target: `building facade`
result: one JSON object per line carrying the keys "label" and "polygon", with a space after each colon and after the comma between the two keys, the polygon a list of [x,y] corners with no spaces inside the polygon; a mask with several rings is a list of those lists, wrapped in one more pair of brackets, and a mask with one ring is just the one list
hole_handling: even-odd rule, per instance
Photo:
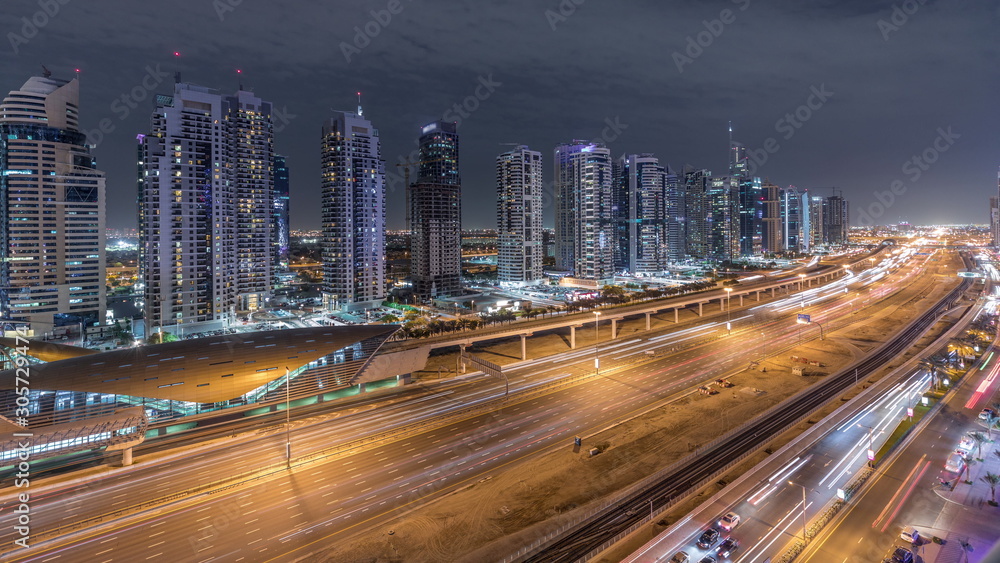
{"label": "building facade", "polygon": [[684,211],[682,224],[686,256],[695,259],[709,259],[709,216],[710,218],[708,195],[711,177],[711,172],[705,169],[697,169],[685,165],[683,191]]}
{"label": "building facade", "polygon": [[213,89],[177,82],[172,95],[157,95],[149,134],[139,136],[139,203],[141,282],[144,287],[146,334],[163,329],[183,332],[201,325],[206,329],[231,323],[237,311],[252,311],[262,307],[272,287],[273,261],[273,140],[270,103],[242,90],[233,96],[223,96]]}
{"label": "building facade", "polygon": [[616,246],[615,251],[615,269],[619,272],[626,272],[633,275],[649,275],[662,272],[668,260],[668,252],[666,204],[666,170],[652,154],[633,154],[620,157],[614,165],[614,210]]}
{"label": "building facade", "polygon": [[459,172],[459,138],[456,124],[440,121],[423,126],[419,142],[419,159],[417,180],[410,188],[411,246],[411,279],[414,295],[423,300],[461,295],[461,178]]}
{"label": "building facade", "polygon": [[779,253],[785,251],[783,231],[781,189],[775,184],[765,181],[761,187],[762,196],[761,223],[761,251],[768,254]]}
{"label": "building facade", "polygon": [[614,248],[612,204],[612,163],[609,149],[602,145],[585,141],[574,141],[557,146],[554,151],[554,176],[557,208],[556,213],[556,268],[566,271],[571,271],[575,277],[596,280],[604,280],[612,277]]}
{"label": "building facade", "polygon": [[2,260],[0,264],[0,307],[3,318],[30,322],[35,333],[55,332],[55,327],[104,324],[106,311],[105,274],[105,174],[98,169],[79,124],[79,82],[75,79],[67,81],[44,76],[30,78],[19,89],[11,91],[0,104],[0,222],[2,226]]}
{"label": "building facade", "polygon": [[497,189],[498,279],[500,285],[526,286],[541,283],[543,279],[543,236],[542,161],[540,152],[532,151],[527,146],[518,146],[510,151],[499,155],[496,162]]}
{"label": "building facade", "polygon": [[274,251],[273,261],[276,271],[282,271],[287,270],[289,263],[290,237],[289,207],[290,201],[289,183],[290,179],[286,156],[275,155],[274,162],[273,216],[272,228],[274,235],[273,247]]}
{"label": "building facade", "polygon": [[324,304],[328,309],[350,310],[379,304],[386,295],[385,252],[385,163],[382,159],[379,134],[359,107],[357,112],[336,112],[322,127],[322,256],[324,277],[322,289]]}
{"label": "building facade", "polygon": [[710,178],[707,196],[707,211],[708,257],[716,262],[731,261],[740,256],[740,232],[739,177],[722,176]]}
{"label": "building facade", "polygon": [[824,202],[823,219],[824,243],[831,245],[840,245],[848,243],[849,223],[849,203],[841,196],[836,195],[825,198]]}
{"label": "building facade", "polygon": [[782,228],[783,244],[786,251],[793,252],[803,252],[809,249],[807,232],[809,232],[808,223],[808,193],[802,194],[795,186],[790,186],[781,190],[780,194],[781,200]]}

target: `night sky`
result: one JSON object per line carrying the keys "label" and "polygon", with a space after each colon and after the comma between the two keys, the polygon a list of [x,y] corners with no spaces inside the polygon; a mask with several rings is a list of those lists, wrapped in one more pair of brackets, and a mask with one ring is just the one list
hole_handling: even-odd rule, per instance
{"label": "night sky", "polygon": [[[1000,149],[998,28],[1000,8],[995,0],[960,2],[723,0],[711,2],[576,0],[383,0],[371,1],[211,0],[155,2],[128,0],[4,0],[0,17],[2,93],[15,89],[46,65],[56,77],[70,78],[81,69],[81,120],[87,130],[108,126],[94,153],[108,178],[109,227],[135,227],[135,135],[147,131],[153,93],[171,93],[175,70],[186,80],[232,93],[239,82],[279,108],[275,148],[291,166],[292,228],[319,227],[319,127],[332,110],[355,110],[357,90],[363,91],[365,115],[380,129],[389,178],[389,228],[403,227],[403,190],[396,163],[412,152],[421,126],[436,119],[460,120],[464,227],[495,227],[495,156],[517,142],[542,152],[548,182],[554,145],[573,139],[606,139],[614,155],[650,151],[678,170],[686,163],[724,174],[727,166],[728,120],[734,122],[734,137],[758,157],[757,175],[829,196],[835,186],[851,201],[852,224],[862,224],[862,210],[879,223],[988,223],[988,197],[996,194]],[[553,224],[552,198],[547,194],[546,226]]]}

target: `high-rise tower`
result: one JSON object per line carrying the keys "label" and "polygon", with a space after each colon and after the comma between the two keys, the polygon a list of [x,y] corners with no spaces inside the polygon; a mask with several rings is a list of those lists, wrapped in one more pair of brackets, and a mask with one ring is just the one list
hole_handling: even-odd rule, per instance
{"label": "high-rise tower", "polygon": [[615,220],[617,249],[615,259],[616,270],[637,274],[651,274],[660,272],[665,268],[667,260],[666,207],[666,172],[652,154],[633,154],[620,157],[614,166]]}
{"label": "high-rise tower", "polygon": [[461,181],[459,173],[459,140],[456,124],[440,121],[423,126],[419,142],[419,155],[418,176],[410,191],[411,247],[411,277],[414,294],[421,299],[459,295],[461,291]]}
{"label": "high-rise tower", "polygon": [[35,332],[54,332],[54,326],[103,323],[105,319],[105,174],[98,170],[79,125],[79,81],[53,79],[47,74],[42,77],[31,77],[20,89],[11,91],[0,104],[0,222],[2,226],[2,260],[0,264],[0,313],[4,318],[30,321]]}
{"label": "high-rise tower", "polygon": [[273,247],[274,251],[274,265],[277,271],[284,270],[288,267],[290,244],[289,206],[290,202],[290,179],[286,156],[274,155],[274,181],[272,214],[273,218],[272,229],[274,233]]}
{"label": "high-rise tower", "polygon": [[238,311],[252,311],[262,307],[272,287],[273,261],[273,144],[271,104],[244,90],[227,97],[209,88],[177,82],[172,95],[157,95],[149,134],[139,136],[139,163],[140,257],[144,290],[147,335],[161,328],[181,332],[199,327],[208,329],[229,323]]}
{"label": "high-rise tower", "polygon": [[385,164],[381,154],[379,133],[365,117],[359,112],[336,112],[324,125],[322,131],[322,218],[323,230],[322,249],[324,278],[323,285],[324,306],[348,310],[380,303],[386,293],[385,264]]}
{"label": "high-rise tower", "polygon": [[533,285],[542,282],[543,245],[542,173],[541,153],[522,145],[498,156],[496,163],[497,186],[498,278],[500,285]]}
{"label": "high-rise tower", "polygon": [[613,265],[612,164],[609,148],[582,140],[556,146],[554,153],[555,189],[557,202],[556,223],[556,266],[560,269],[572,271],[576,277],[603,281],[613,276]]}

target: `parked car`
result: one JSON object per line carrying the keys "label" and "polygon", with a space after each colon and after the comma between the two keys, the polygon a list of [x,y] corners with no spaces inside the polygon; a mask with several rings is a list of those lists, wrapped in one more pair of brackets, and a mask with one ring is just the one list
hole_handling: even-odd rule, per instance
{"label": "parked car", "polygon": [[727,531],[729,531],[736,527],[740,522],[740,517],[737,513],[733,512],[729,512],[720,519],[718,523],[721,527]]}
{"label": "parked car", "polygon": [[718,542],[721,534],[716,528],[709,528],[702,533],[697,542],[698,547],[705,549],[710,549]]}
{"label": "parked car", "polygon": [[991,419],[996,417],[996,414],[994,410],[990,408],[985,408],[979,413],[978,418],[981,420],[987,421]]}
{"label": "parked car", "polygon": [[689,555],[685,551],[680,551],[675,553],[671,559],[669,563],[689,563],[690,559]]}
{"label": "parked car", "polygon": [[918,543],[920,538],[919,533],[916,529],[911,526],[904,526],[900,536],[902,540],[912,544]]}
{"label": "parked car", "polygon": [[891,559],[893,563],[913,563],[914,559],[911,551],[903,547],[896,547],[892,554]]}
{"label": "parked car", "polygon": [[716,550],[717,554],[721,557],[726,558],[730,557],[732,552],[734,552],[739,546],[739,541],[731,536],[725,539],[718,547]]}
{"label": "parked car", "polygon": [[701,563],[717,563],[717,559],[711,555],[706,555],[698,562]]}

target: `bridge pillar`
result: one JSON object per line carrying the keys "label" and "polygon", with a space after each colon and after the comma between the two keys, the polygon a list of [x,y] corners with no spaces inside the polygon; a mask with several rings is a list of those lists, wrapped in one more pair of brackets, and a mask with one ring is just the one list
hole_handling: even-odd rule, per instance
{"label": "bridge pillar", "polygon": [[740,301],[739,305],[741,308],[744,304],[744,294],[740,294],[739,297],[739,301]]}
{"label": "bridge pillar", "polygon": [[617,325],[618,319],[611,319],[611,338],[613,341],[616,337],[617,333]]}
{"label": "bridge pillar", "polygon": [[574,350],[576,347],[576,326],[570,326],[571,331],[571,335],[570,342],[571,350]]}
{"label": "bridge pillar", "polygon": [[725,302],[727,298],[725,297],[720,297],[720,311],[722,311],[726,310],[726,304]]}
{"label": "bridge pillar", "polygon": [[646,327],[646,331],[649,331],[651,328],[651,315],[650,311],[645,313]]}
{"label": "bridge pillar", "polygon": [[527,359],[526,352],[526,342],[527,334],[520,334],[521,344],[521,360],[523,361]]}
{"label": "bridge pillar", "polygon": [[698,305],[698,315],[699,317],[703,316],[703,302],[699,302]]}
{"label": "bridge pillar", "polygon": [[758,302],[760,301],[760,290],[757,290],[755,293],[755,297]]}
{"label": "bridge pillar", "polygon": [[770,289],[770,292],[772,299],[775,295],[775,287],[772,286],[772,287],[768,289]]}
{"label": "bridge pillar", "polygon": [[122,450],[122,459],[121,463],[122,467],[126,467],[132,465],[133,461],[133,456],[132,447],[127,447]]}
{"label": "bridge pillar", "polygon": [[676,307],[673,309],[674,313],[674,320],[675,324],[679,323],[679,308]]}
{"label": "bridge pillar", "polygon": [[458,359],[458,373],[462,374],[466,372],[466,365],[464,360],[464,356],[466,351],[466,344],[460,344],[460,355]]}

